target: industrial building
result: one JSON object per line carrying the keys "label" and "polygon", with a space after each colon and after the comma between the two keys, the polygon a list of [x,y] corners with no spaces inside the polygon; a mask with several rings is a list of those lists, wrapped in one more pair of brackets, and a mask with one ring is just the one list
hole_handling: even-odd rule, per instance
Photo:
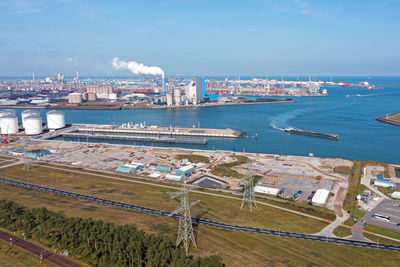
{"label": "industrial building", "polygon": [[32,158],[38,158],[46,155],[50,155],[51,154],[50,150],[40,149],[36,149],[34,150],[27,151],[23,154],[27,157]]}
{"label": "industrial building", "polygon": [[186,89],[186,95],[188,103],[195,105],[201,102],[205,95],[205,83],[204,83],[202,78],[200,77],[196,77],[190,82]]}
{"label": "industrial building", "polygon": [[186,175],[191,173],[195,171],[195,170],[194,166],[190,165],[185,165],[187,166],[182,167],[174,172],[178,175]]}
{"label": "industrial building", "polygon": [[132,172],[131,171],[131,168],[123,166],[118,166],[116,169],[117,172],[128,173]]}
{"label": "industrial building", "polygon": [[179,175],[167,174],[165,178],[167,180],[175,181],[179,181],[180,182],[184,180],[185,176],[183,175]]}
{"label": "industrial building", "polygon": [[378,186],[380,187],[394,189],[396,188],[396,184],[392,182],[381,180],[378,179],[374,181],[374,186]]}
{"label": "industrial building", "polygon": [[278,195],[278,194],[280,190],[278,188],[274,188],[262,186],[256,185],[254,188],[254,192],[266,194],[275,195],[275,196]]}
{"label": "industrial building", "polygon": [[172,167],[171,166],[163,165],[159,165],[156,167],[156,171],[166,172],[166,173],[171,171],[172,169]]}
{"label": "industrial building", "polygon": [[133,171],[137,171],[143,168],[145,166],[141,163],[140,163],[130,162],[132,163],[128,163],[123,166],[129,168]]}
{"label": "industrial building", "polygon": [[330,192],[328,191],[330,190],[322,189],[318,189],[314,195],[312,199],[312,203],[319,204],[325,204],[328,198]]}

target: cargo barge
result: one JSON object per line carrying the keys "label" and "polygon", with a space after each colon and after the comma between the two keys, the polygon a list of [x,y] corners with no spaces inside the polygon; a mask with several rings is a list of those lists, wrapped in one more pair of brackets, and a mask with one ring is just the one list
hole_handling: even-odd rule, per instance
{"label": "cargo barge", "polygon": [[327,134],[315,132],[309,131],[300,130],[291,128],[287,128],[283,130],[288,133],[299,134],[309,136],[311,136],[323,138],[335,140],[339,140],[339,135],[333,134]]}

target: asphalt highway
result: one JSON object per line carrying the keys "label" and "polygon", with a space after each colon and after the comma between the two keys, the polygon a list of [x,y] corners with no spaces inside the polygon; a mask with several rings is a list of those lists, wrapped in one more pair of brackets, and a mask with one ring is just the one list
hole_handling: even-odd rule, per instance
{"label": "asphalt highway", "polygon": [[[307,234],[296,233],[258,228],[239,226],[210,221],[197,218],[191,218],[194,223],[202,224],[208,226],[227,230],[247,232],[251,232],[259,234],[265,234],[286,237],[318,241],[332,243],[342,245],[347,245],[394,251],[400,251],[400,246],[381,244],[371,242],[357,241],[338,238],[329,237]],[[25,183],[0,178],[0,182],[3,183],[28,189],[52,193],[59,195],[70,197],[112,206],[129,209],[130,210],[161,216],[169,216],[170,214],[171,213],[162,211],[124,203],[80,194],[73,193],[41,186]],[[180,215],[175,214],[171,216],[176,219],[180,219]]]}

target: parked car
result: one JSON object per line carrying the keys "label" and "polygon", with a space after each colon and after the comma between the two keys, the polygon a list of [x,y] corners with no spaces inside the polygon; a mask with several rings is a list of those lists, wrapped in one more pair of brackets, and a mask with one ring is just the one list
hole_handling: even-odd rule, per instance
{"label": "parked car", "polygon": [[303,193],[300,189],[297,193],[299,195],[301,195]]}
{"label": "parked car", "polygon": [[313,195],[310,195],[307,197],[307,201],[311,201],[313,197]]}
{"label": "parked car", "polygon": [[298,199],[298,194],[297,193],[293,195],[293,200],[297,201]]}
{"label": "parked car", "polygon": [[279,191],[278,195],[282,195],[285,191],[285,188],[283,188]]}

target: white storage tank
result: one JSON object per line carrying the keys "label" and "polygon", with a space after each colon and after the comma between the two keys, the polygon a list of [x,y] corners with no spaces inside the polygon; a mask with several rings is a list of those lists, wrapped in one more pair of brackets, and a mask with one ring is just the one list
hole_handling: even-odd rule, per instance
{"label": "white storage tank", "polygon": [[15,110],[7,109],[3,109],[5,110],[1,110],[0,113],[0,118],[8,115],[12,115],[16,116],[16,112]]}
{"label": "white storage tank", "polygon": [[42,120],[40,116],[35,115],[31,115],[24,118],[25,126],[25,134],[30,135],[34,135],[42,133]]}
{"label": "white storage tank", "polygon": [[25,128],[25,118],[29,116],[35,115],[36,116],[40,116],[40,113],[37,111],[32,110],[28,109],[29,110],[25,110],[21,112],[21,117],[23,128]]}
{"label": "white storage tank", "polygon": [[48,112],[47,113],[47,125],[48,129],[57,129],[64,128],[65,126],[65,116],[64,112],[56,110],[52,110]]}
{"label": "white storage tank", "polygon": [[7,114],[0,117],[0,123],[1,133],[4,134],[13,134],[18,133],[18,119],[15,115],[11,114]]}

